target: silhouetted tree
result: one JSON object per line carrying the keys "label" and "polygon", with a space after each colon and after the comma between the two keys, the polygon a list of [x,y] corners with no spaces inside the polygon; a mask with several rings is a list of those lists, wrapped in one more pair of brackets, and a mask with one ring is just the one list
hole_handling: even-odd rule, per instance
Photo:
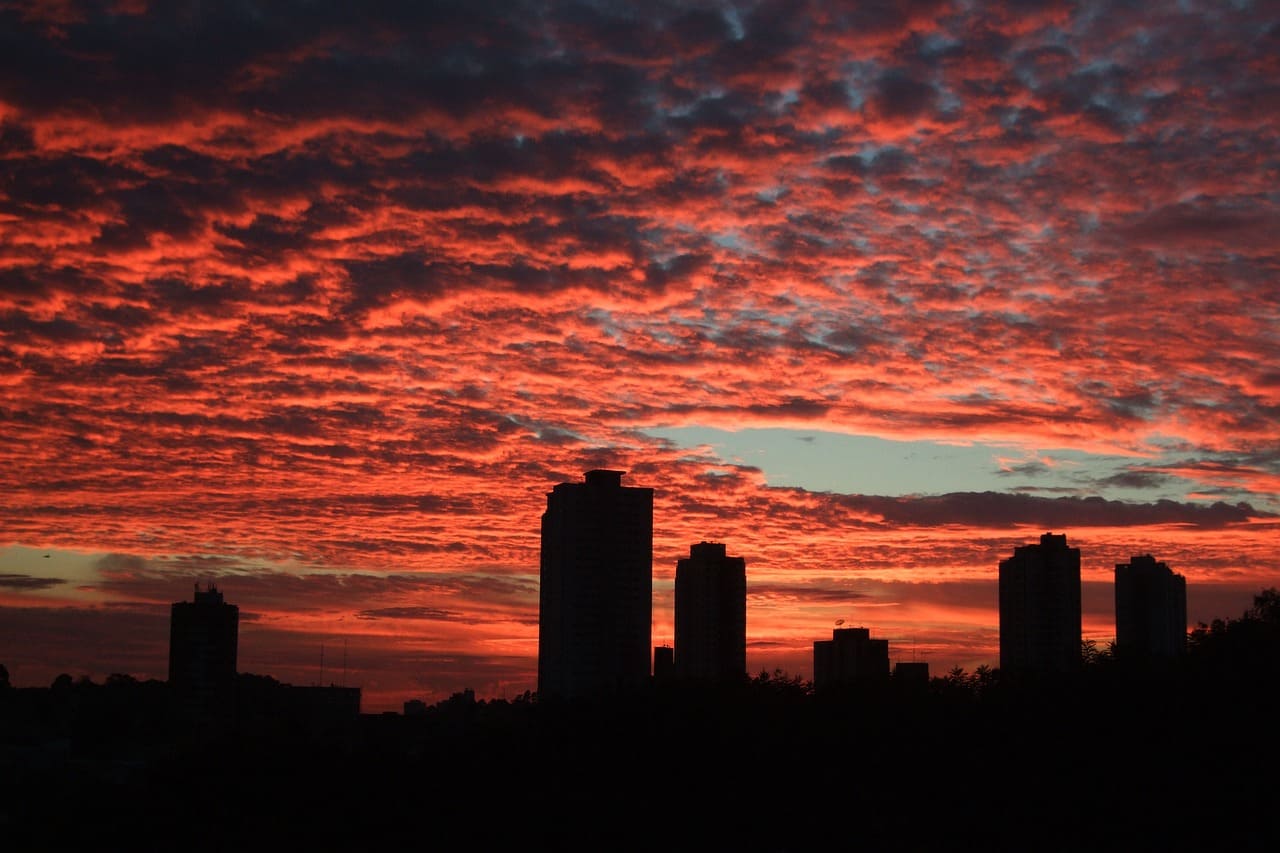
{"label": "silhouetted tree", "polygon": [[777,668],[771,673],[764,669],[750,681],[750,686],[757,689],[761,689],[780,696],[803,696],[812,693],[813,686],[811,681],[807,681],[799,674],[790,677],[782,668]]}
{"label": "silhouetted tree", "polygon": [[9,672],[6,667],[2,664],[0,664],[0,690],[5,690],[11,688]]}
{"label": "silhouetted tree", "polygon": [[975,692],[972,678],[966,669],[958,665],[953,667],[944,675],[935,676],[930,679],[930,688],[932,693],[949,701],[961,701],[966,702],[975,696]]}
{"label": "silhouetted tree", "polygon": [[1081,657],[1083,666],[1087,669],[1106,665],[1112,662],[1115,656],[1115,640],[1110,641],[1106,648],[1099,648],[1097,641],[1091,638],[1082,640]]}
{"label": "silhouetted tree", "polygon": [[1280,589],[1273,587],[1262,590],[1254,599],[1254,605],[1248,612],[1248,616],[1273,626],[1280,626]]}
{"label": "silhouetted tree", "polygon": [[1268,587],[1255,596],[1253,605],[1238,618],[1216,619],[1207,625],[1202,622],[1188,635],[1188,657],[1193,673],[1250,680],[1280,677],[1280,590]]}
{"label": "silhouetted tree", "polygon": [[982,664],[977,667],[971,677],[970,682],[974,689],[980,694],[984,693],[992,688],[996,685],[998,679],[999,671],[986,664]]}

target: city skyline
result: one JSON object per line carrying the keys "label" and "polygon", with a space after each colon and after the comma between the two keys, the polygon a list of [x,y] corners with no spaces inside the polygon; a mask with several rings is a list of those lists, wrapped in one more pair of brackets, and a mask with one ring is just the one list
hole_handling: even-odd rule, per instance
{"label": "city skyline", "polygon": [[58,673],[164,677],[168,608],[197,582],[225,588],[240,606],[241,668],[305,685],[320,681],[324,649],[343,648],[367,709],[398,709],[404,699],[518,695],[537,684],[540,517],[548,491],[593,469],[619,470],[654,493],[652,645],[672,644],[675,566],[701,540],[725,542],[748,563],[749,669],[810,674],[811,643],[844,619],[939,672],[998,662],[997,563],[1050,529],[1082,549],[1082,633],[1103,643],[1114,636],[1114,566],[1148,553],[1186,578],[1188,624],[1242,613],[1259,589],[1280,585],[1280,314],[1275,89],[1280,15],[1267,4],[849,4],[755,2],[402,5],[359,10],[329,1],[252,6],[85,2],[0,7],[0,620],[0,657],[16,684],[47,685]]}
{"label": "city skyline", "polygon": [[[673,612],[673,622],[713,633],[646,647],[649,635],[618,644],[613,636],[627,637],[633,585],[626,576],[636,562],[617,539],[647,553],[650,549],[652,488],[621,486],[622,471],[593,469],[578,482],[559,483],[549,494],[542,524],[542,576],[558,591],[542,598],[539,609],[538,684],[532,694],[558,701],[641,695],[654,680],[725,686],[756,674],[736,664],[742,653],[733,646],[749,639],[746,614],[733,612],[746,604],[745,557],[728,555],[725,544],[705,541],[690,545],[689,555],[677,561],[677,580],[692,568],[700,579],[682,595],[677,581],[673,605],[686,598],[686,616]],[[1086,635],[1080,626],[1080,548],[1068,547],[1066,534],[1045,533],[1035,542],[1025,542],[999,563],[1000,611],[1000,660],[976,667],[1018,676],[1033,674],[1069,677],[1083,664],[1083,643],[1100,639]],[[170,605],[167,679],[160,679],[199,708],[234,694],[239,609],[211,581],[203,592],[196,582],[193,601],[177,601]],[[1116,565],[1112,591],[1117,632],[1107,645],[1135,663],[1178,658],[1194,625],[1186,623],[1186,579],[1147,553]],[[813,640],[807,682],[817,690],[858,679],[874,681],[910,669],[903,677],[942,678],[955,671],[970,675],[962,666],[933,672],[912,647],[909,658],[870,628],[837,620],[831,638]],[[1120,644],[1124,621],[1158,627],[1150,647]],[[696,647],[700,663],[671,665],[667,652]],[[325,684],[323,676],[309,688],[334,688],[361,694],[360,685],[347,685],[344,642],[342,683]],[[758,674],[806,681],[806,673],[778,668]],[[652,658],[607,651],[617,645],[651,649]],[[448,699],[477,696],[469,685],[448,693]],[[407,696],[401,707],[428,707],[420,696]],[[1144,576],[1142,592],[1135,591],[1134,569]],[[1028,645],[1027,631],[1048,633]],[[1213,621],[1230,621],[1245,614],[1224,614]],[[615,563],[625,568],[617,577],[608,569]],[[271,672],[242,673],[276,680]],[[1152,576],[1159,579],[1160,591],[1152,590]],[[392,712],[383,702],[374,712]],[[1182,619],[1180,629],[1168,619]],[[645,598],[652,609],[651,588]]]}
{"label": "city skyline", "polygon": [[[929,679],[919,664],[888,665],[886,643],[857,628],[840,628],[813,649],[823,680],[807,684],[775,674],[716,685],[675,680],[578,702],[544,702],[529,696],[487,702],[466,689],[433,706],[410,701],[401,713],[360,713],[358,688],[295,687],[258,674],[238,676],[227,713],[208,717],[182,703],[174,686],[116,676],[101,684],[64,675],[49,687],[15,688],[0,666],[0,715],[9,771],[1,775],[10,840],[25,849],[48,849],[49,827],[70,811],[83,818],[60,828],[57,843],[83,847],[126,834],[132,846],[166,846],[198,825],[206,848],[248,850],[286,846],[413,845],[428,825],[434,838],[475,838],[477,817],[504,816],[484,837],[497,845],[597,850],[602,837],[633,820],[627,836],[647,847],[720,846],[762,851],[841,844],[853,824],[870,826],[868,839],[921,846],[1020,847],[1045,841],[1095,847],[1100,836],[1163,848],[1270,850],[1276,828],[1265,819],[1277,786],[1256,773],[1260,740],[1277,713],[1275,682],[1280,673],[1280,589],[1260,591],[1249,614],[1193,632],[1178,662],[1125,653],[1086,654],[1080,669],[1026,678],[985,671]],[[705,791],[716,790],[750,812],[808,813],[805,821],[728,821],[706,805]],[[655,770],[666,773],[663,820],[636,820],[635,804],[652,797]],[[1086,787],[1097,795],[1068,822],[1045,822],[1046,802],[1072,803]],[[1159,810],[1125,795],[1137,787],[1166,806]],[[236,807],[222,813],[215,807],[231,790]],[[1142,594],[1153,615],[1169,604]],[[326,821],[334,802],[341,803],[341,821]],[[984,785],[973,785],[974,766],[984,768]]]}

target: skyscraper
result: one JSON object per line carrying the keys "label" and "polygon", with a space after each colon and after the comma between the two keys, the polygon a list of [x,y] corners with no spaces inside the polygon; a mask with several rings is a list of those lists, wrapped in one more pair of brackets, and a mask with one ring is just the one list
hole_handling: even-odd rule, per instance
{"label": "skyscraper", "polygon": [[746,675],[746,581],[745,558],[727,556],[725,544],[703,542],[690,547],[690,556],[677,561],[675,584],[675,673],[678,678],[709,683],[725,683],[743,680]]}
{"label": "skyscraper", "polygon": [[171,610],[168,674],[168,683],[188,710],[206,712],[229,709],[233,698],[237,672],[238,606],[225,603],[223,596],[212,583],[203,592],[197,582],[193,601],[173,602]]}
{"label": "skyscraper", "polygon": [[1015,547],[1013,556],[1002,560],[999,567],[1000,669],[1010,673],[1045,674],[1072,672],[1080,667],[1082,634],[1080,550],[1067,546],[1065,534],[1044,533],[1039,543]]}
{"label": "skyscraper", "polygon": [[1130,562],[1116,565],[1114,586],[1116,625],[1116,655],[1128,660],[1174,659],[1186,652],[1186,582],[1183,576],[1172,571],[1165,563],[1156,561],[1150,554],[1132,556]]}
{"label": "skyscraper", "polygon": [[651,653],[653,489],[621,486],[622,471],[594,470],[586,472],[583,483],[558,483],[547,496],[547,506],[541,520],[540,591],[538,686],[539,697],[568,699],[637,690],[648,684]]}

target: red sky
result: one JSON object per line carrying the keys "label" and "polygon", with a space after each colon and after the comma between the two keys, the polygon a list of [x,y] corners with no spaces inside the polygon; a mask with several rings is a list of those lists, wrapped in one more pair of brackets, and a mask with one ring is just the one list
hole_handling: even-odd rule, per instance
{"label": "red sky", "polygon": [[[810,673],[812,644],[842,619],[890,639],[892,659],[928,659],[933,673],[997,663],[997,561],[1049,530],[1083,549],[1087,637],[1113,637],[1111,570],[1134,554],[1150,553],[1187,577],[1191,622],[1241,615],[1259,589],[1279,584],[1280,476],[1280,155],[1280,12],[1271,4],[1028,4],[1013,11],[944,3],[413,4],[357,12],[349,3],[161,4],[0,2],[0,655],[16,684],[47,685],[57,673],[165,677],[168,606],[211,580],[241,609],[240,669],[299,683],[338,681],[363,686],[367,711],[473,688],[479,696],[515,695],[536,685],[538,521],[550,488],[599,466],[627,471],[624,484],[655,488],[654,643],[670,642],[674,562],[705,538],[748,560],[748,668]],[[902,479],[865,443],[801,463],[828,436],[901,442]],[[680,435],[760,436],[750,452]]]}

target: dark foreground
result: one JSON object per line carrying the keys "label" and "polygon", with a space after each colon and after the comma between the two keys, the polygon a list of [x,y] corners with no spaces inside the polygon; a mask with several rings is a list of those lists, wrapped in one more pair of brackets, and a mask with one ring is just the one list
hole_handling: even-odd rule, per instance
{"label": "dark foreground", "polygon": [[443,848],[613,851],[1006,850],[1012,851],[1145,850],[1273,851],[1280,848],[1280,792],[1274,758],[1277,704],[1269,685],[1244,679],[1167,682],[1116,674],[1067,684],[956,689],[939,679],[911,690],[880,688],[814,695],[792,682],[760,678],[733,690],[666,689],[605,703],[554,706],[534,700],[477,702],[458,696],[419,715],[360,715],[344,719],[265,717],[223,723],[174,722],[161,685],[104,686],[73,708],[46,694],[0,697],[5,729],[0,748],[0,842],[5,850],[375,850]]}

